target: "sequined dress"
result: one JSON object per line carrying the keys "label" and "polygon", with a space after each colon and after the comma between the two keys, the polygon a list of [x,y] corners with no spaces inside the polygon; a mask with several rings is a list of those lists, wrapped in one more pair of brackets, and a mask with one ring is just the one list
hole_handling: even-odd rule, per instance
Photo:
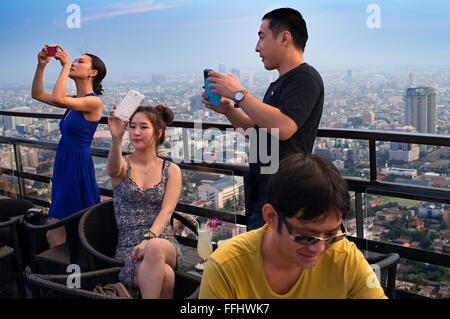
{"label": "sequined dress", "polygon": [[[164,161],[163,165],[161,182],[152,187],[144,189],[130,179],[131,164],[125,156],[127,167],[126,175],[120,185],[114,189],[114,196],[113,201],[115,213],[115,217],[118,230],[118,244],[116,250],[115,259],[125,260],[125,265],[121,270],[119,274],[119,279],[124,285],[134,286],[133,281],[136,262],[131,262],[131,255],[135,246],[142,242],[144,234],[149,231],[157,216],[160,210],[163,199],[168,178],[169,161]],[[172,243],[175,247],[177,255],[177,268],[180,269],[183,263],[183,252],[180,245],[174,236],[173,231],[169,223],[159,237],[166,239]]]}

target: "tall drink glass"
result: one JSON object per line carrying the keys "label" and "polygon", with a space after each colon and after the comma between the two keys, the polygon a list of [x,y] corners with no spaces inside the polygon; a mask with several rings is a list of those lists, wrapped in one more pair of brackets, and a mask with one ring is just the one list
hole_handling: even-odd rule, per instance
{"label": "tall drink glass", "polygon": [[205,227],[206,228],[202,228],[198,229],[198,238],[197,251],[199,255],[203,260],[202,266],[199,268],[203,268],[207,258],[211,255],[212,251],[211,231],[209,228]]}

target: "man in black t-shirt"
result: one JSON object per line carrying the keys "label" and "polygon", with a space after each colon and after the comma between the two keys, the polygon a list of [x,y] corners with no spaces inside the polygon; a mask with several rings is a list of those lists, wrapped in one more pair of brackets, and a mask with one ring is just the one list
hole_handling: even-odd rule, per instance
{"label": "man in black t-shirt", "polygon": [[[243,89],[238,78],[234,75],[211,71],[208,75],[212,92],[222,96],[220,105],[216,106],[209,102],[206,93],[202,92],[203,102],[207,108],[225,115],[235,128],[240,128],[246,131],[251,128],[255,128],[259,134],[253,134],[250,138],[250,157],[249,162],[250,170],[245,182],[246,212],[248,219],[248,230],[258,228],[264,224],[261,211],[266,199],[266,189],[268,181],[270,175],[262,173],[264,168],[268,166],[265,161],[261,158],[261,154],[266,154],[280,161],[291,153],[311,153],[323,109],[324,95],[323,82],[318,72],[311,66],[304,62],[303,54],[308,35],[305,21],[298,11],[288,8],[282,8],[271,11],[264,16],[258,34],[259,38],[256,48],[267,70],[278,70],[280,76],[275,82],[271,83],[262,102],[257,99]],[[268,148],[261,153],[260,147]],[[239,112],[239,106],[245,113]],[[279,147],[272,149],[273,144]],[[279,152],[275,157],[273,152]],[[256,161],[251,160],[256,157]]]}

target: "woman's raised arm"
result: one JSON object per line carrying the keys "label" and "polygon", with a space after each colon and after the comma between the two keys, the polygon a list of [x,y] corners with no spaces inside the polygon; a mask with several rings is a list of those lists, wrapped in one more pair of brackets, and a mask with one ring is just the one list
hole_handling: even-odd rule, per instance
{"label": "woman's raised arm", "polygon": [[129,122],[125,122],[113,116],[112,115],[116,106],[114,106],[113,110],[108,118],[108,126],[110,130],[112,138],[112,142],[110,150],[108,155],[107,162],[107,170],[108,174],[111,178],[112,186],[114,188],[118,186],[121,182],[125,175],[126,171],[126,163],[122,155],[122,142],[123,136],[125,132]]}

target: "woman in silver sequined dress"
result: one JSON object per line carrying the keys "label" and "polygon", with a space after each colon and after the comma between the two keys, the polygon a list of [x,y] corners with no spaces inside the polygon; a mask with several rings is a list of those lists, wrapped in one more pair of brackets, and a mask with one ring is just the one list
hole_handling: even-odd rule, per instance
{"label": "woman in silver sequined dress", "polygon": [[[169,108],[159,105],[155,107],[147,107],[141,106],[134,112],[129,121],[125,122],[113,116],[114,109],[107,120],[112,137],[112,143],[107,162],[107,170],[111,180],[114,193],[114,206],[118,232],[118,244],[115,258],[124,260],[125,264],[119,275],[119,280],[126,285],[139,287],[142,298],[173,298],[174,270],[182,266],[183,253],[179,244],[176,240],[169,223],[172,214],[177,204],[180,195],[182,183],[181,170],[176,164],[162,159],[157,156],[157,147],[164,142],[166,125],[172,124],[173,118],[173,113]],[[130,141],[136,151],[126,157],[122,157],[122,140],[128,124]]]}

